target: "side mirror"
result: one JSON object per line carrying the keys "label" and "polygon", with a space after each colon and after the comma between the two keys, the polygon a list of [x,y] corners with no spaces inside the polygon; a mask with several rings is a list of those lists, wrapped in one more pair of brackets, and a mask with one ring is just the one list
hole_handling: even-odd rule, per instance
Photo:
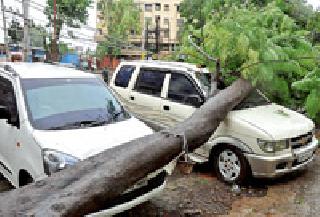
{"label": "side mirror", "polygon": [[0,104],[0,119],[4,119],[9,120],[11,119],[11,116],[9,110],[7,106],[1,106]]}
{"label": "side mirror", "polygon": [[186,97],[185,103],[189,105],[191,105],[197,108],[201,107],[202,106],[204,102],[200,96],[198,95],[190,95]]}

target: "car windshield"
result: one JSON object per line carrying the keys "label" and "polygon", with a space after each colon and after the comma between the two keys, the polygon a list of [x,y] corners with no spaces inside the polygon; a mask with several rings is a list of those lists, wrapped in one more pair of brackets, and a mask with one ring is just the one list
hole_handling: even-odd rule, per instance
{"label": "car windshield", "polygon": [[270,102],[259,90],[255,89],[250,92],[249,94],[243,101],[234,108],[234,110],[239,110],[256,107],[259,106],[267,105],[271,104]]}
{"label": "car windshield", "polygon": [[124,111],[122,107],[114,97],[109,89],[98,78],[69,78],[49,79],[22,79],[21,81],[24,92],[26,104],[30,121],[35,129],[44,130],[55,130],[74,129],[78,128],[99,126],[129,118],[129,114]]}

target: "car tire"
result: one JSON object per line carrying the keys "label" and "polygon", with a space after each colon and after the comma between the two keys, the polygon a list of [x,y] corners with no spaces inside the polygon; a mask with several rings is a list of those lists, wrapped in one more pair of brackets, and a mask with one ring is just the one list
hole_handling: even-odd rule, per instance
{"label": "car tire", "polygon": [[215,153],[213,153],[213,163],[214,171],[216,174],[218,179],[228,184],[245,184],[249,180],[251,172],[250,167],[246,159],[241,151],[235,147],[231,145],[225,145],[220,148],[215,150]]}

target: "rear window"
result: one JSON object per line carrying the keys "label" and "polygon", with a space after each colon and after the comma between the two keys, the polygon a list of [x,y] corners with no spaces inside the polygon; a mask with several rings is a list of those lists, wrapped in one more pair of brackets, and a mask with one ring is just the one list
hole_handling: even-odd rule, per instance
{"label": "rear window", "polygon": [[130,80],[135,69],[135,67],[133,66],[122,66],[116,76],[115,81],[115,86],[126,88],[127,88]]}
{"label": "rear window", "polygon": [[143,69],[143,67],[140,71],[139,76],[138,76],[135,88],[136,91],[150,95],[159,96],[161,96],[161,91],[165,76],[165,72],[160,71],[152,69]]}

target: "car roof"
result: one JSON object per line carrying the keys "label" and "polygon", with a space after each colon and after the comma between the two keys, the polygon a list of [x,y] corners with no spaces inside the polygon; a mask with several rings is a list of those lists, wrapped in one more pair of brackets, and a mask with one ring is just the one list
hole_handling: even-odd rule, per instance
{"label": "car roof", "polygon": [[41,63],[31,63],[19,62],[15,62],[13,63],[9,62],[7,63],[0,63],[0,71],[8,71],[20,77],[21,78],[92,78],[96,77],[92,74],[71,68],[69,68],[53,64]]}
{"label": "car roof", "polygon": [[187,63],[183,62],[164,61],[152,60],[137,60],[135,61],[123,61],[122,60],[121,65],[132,65],[147,66],[151,67],[168,68],[180,69],[182,68],[186,70],[190,73],[197,72],[209,73],[209,72],[207,68],[200,68],[196,66],[196,64]]}

